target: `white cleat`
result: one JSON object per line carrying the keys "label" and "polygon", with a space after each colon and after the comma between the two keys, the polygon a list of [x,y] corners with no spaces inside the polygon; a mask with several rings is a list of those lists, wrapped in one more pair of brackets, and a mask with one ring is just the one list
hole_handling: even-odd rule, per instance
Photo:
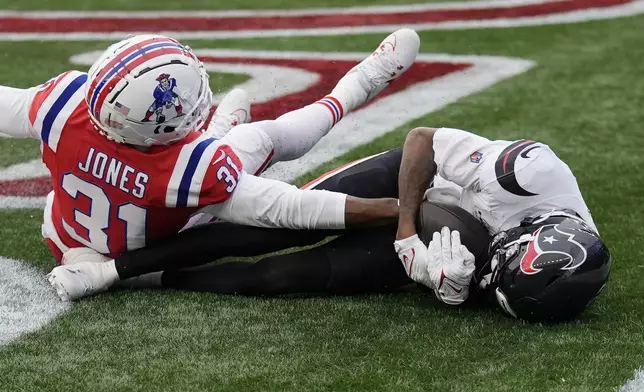
{"label": "white cleat", "polygon": [[118,276],[115,271],[113,261],[108,263],[85,262],[81,262],[71,265],[62,265],[54,268],[47,276],[49,282],[56,291],[62,301],[72,301],[106,291],[118,280]]}
{"label": "white cleat", "polygon": [[242,89],[237,88],[232,90],[226,95],[218,106],[208,127],[204,132],[207,136],[219,139],[226,135],[234,126],[251,122],[250,109],[250,103],[247,92]]}
{"label": "white cleat", "polygon": [[386,37],[372,54],[347,73],[349,74],[358,71],[363,73],[366,78],[367,86],[363,85],[367,93],[367,97],[365,102],[376,96],[380,92],[392,81],[398,78],[412,66],[418,54],[420,43],[420,39],[417,33],[411,29],[400,29]]}

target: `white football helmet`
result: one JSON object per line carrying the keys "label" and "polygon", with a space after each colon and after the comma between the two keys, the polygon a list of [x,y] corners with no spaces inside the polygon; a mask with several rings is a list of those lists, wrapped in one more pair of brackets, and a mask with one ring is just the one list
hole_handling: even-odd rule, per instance
{"label": "white football helmet", "polygon": [[184,138],[191,130],[199,130],[207,121],[212,104],[212,94],[208,81],[208,75],[202,64],[188,47],[171,38],[159,35],[138,35],[111,45],[93,65],[88,73],[89,77],[86,86],[86,100],[91,118],[99,130],[109,138],[117,142],[140,146],[167,145]]}

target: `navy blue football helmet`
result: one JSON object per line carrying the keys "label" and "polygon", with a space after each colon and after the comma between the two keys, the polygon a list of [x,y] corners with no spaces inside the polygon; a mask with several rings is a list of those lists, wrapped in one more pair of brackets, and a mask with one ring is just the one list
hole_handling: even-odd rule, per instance
{"label": "navy blue football helmet", "polygon": [[597,233],[586,223],[574,213],[566,211],[556,211],[541,216],[524,220],[520,226],[497,234],[490,244],[488,256],[481,266],[477,266],[474,282],[478,287],[487,290],[506,314],[531,321],[558,322],[570,320],[582,313],[596,297],[607,282],[612,262],[610,252]]}

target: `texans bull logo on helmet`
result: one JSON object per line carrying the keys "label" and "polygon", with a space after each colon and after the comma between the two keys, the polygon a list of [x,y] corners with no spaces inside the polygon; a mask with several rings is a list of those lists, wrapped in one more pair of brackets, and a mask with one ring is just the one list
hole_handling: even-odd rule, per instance
{"label": "texans bull logo on helmet", "polygon": [[586,249],[578,242],[574,240],[575,234],[566,232],[564,227],[560,224],[543,226],[533,233],[531,240],[529,241],[527,250],[524,254],[520,264],[522,272],[529,275],[539,273],[543,268],[556,267],[565,270],[575,269],[581,265],[586,261],[587,255]]}

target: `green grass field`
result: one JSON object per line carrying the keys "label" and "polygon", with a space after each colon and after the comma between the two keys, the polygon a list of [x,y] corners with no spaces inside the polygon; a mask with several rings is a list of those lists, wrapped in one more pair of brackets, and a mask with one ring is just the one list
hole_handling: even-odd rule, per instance
{"label": "green grass field", "polygon": [[[506,318],[494,310],[445,309],[414,288],[399,294],[360,297],[259,299],[170,292],[117,292],[81,301],[47,327],[0,348],[0,391],[290,391],[436,391],[616,391],[644,362],[644,270],[642,242],[644,142],[644,81],[641,70],[644,59],[644,16],[580,24],[486,30],[421,32],[422,52],[435,53],[501,55],[535,60],[536,68],[407,125],[320,168],[318,172],[354,158],[402,144],[407,130],[415,126],[448,126],[473,130],[489,138],[530,138],[546,142],[572,167],[604,238],[613,252],[614,266],[608,287],[578,322],[552,326],[527,324]],[[74,53],[106,47],[106,42],[0,42],[0,85],[33,86],[70,67],[66,60]],[[0,255],[32,262],[46,274],[54,262],[40,236],[41,210],[0,210]],[[186,42],[196,48],[252,48],[277,50],[370,51],[383,34],[342,37],[306,37]],[[0,167],[38,157],[38,143],[0,138]],[[266,8],[356,4],[344,0],[302,2],[275,0],[263,3],[240,1],[239,8]],[[104,5],[112,9],[173,9],[177,3],[117,1]],[[103,6],[103,2],[48,2],[51,9],[86,9]],[[3,1],[3,9],[30,9],[44,7],[39,1]],[[214,89],[224,89],[241,80],[220,74],[212,80]],[[184,8],[230,8],[226,4],[192,0]]]}

